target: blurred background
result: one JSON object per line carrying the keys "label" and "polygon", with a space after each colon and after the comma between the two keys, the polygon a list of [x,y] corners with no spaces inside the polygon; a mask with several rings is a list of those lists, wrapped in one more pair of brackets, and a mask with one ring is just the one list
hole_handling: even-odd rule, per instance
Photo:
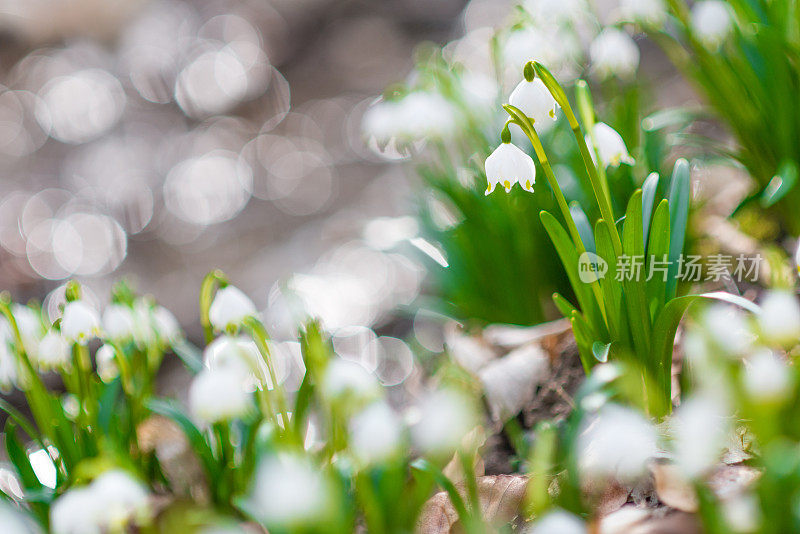
{"label": "blurred background", "polygon": [[413,49],[424,40],[442,43],[465,31],[505,19],[511,2],[473,0],[466,9],[463,0],[192,0],[0,0],[0,287],[10,290],[16,300],[39,299],[55,315],[65,280],[76,277],[99,306],[106,303],[112,282],[127,276],[139,292],[150,293],[174,312],[190,334],[197,332],[197,293],[203,275],[219,267],[263,309],[278,337],[289,323],[292,310],[305,309],[322,317],[329,328],[379,325],[387,311],[411,302],[418,295],[423,271],[402,249],[418,230],[408,211],[408,174],[390,161],[400,155],[374,152],[364,143],[360,125],[363,112],[388,84],[403,80],[413,65]]}

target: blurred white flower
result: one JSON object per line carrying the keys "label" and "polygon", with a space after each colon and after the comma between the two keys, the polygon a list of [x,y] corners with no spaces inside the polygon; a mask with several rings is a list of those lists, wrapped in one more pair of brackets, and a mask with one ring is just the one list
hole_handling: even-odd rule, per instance
{"label": "blurred white flower", "polygon": [[43,531],[33,519],[17,509],[5,501],[0,504],[0,521],[4,534],[41,534]]}
{"label": "blurred white flower", "polygon": [[795,254],[795,262],[797,269],[799,275],[800,273],[800,240],[798,240],[796,253]]}
{"label": "blurred white flower", "polygon": [[35,357],[38,348],[38,344],[45,332],[40,316],[30,307],[15,303],[11,306],[11,310],[17,325],[25,352],[31,357]]}
{"label": "blurred white flower", "polygon": [[158,305],[153,310],[153,318],[155,331],[161,340],[167,343],[171,344],[181,339],[182,333],[179,322],[171,311],[162,306]]}
{"label": "blurred white flower", "polygon": [[34,360],[42,370],[60,369],[69,365],[71,361],[71,348],[69,343],[60,332],[51,329],[42,339],[36,352]]}
{"label": "blurred white flower", "polygon": [[16,385],[18,376],[18,364],[16,356],[12,351],[7,342],[0,340],[0,391],[7,393]]}
{"label": "blurred white flower", "polygon": [[638,67],[640,59],[640,52],[634,40],[625,32],[615,28],[610,27],[603,30],[593,41],[590,46],[590,56],[593,70],[602,78],[613,76],[621,78],[631,78],[635,73]]}
{"label": "blurred white flower", "polygon": [[304,458],[293,455],[268,456],[261,462],[256,472],[253,490],[249,499],[249,504],[258,519],[269,528],[288,529],[317,524],[324,520],[331,508],[332,502],[331,488],[323,472]]}
{"label": "blurred white flower", "polygon": [[611,477],[621,481],[633,481],[645,473],[647,463],[657,452],[657,434],[653,425],[638,412],[613,404],[607,404],[589,421],[584,424],[577,440],[578,465],[582,475],[590,480],[600,480]]}
{"label": "blurred white flower", "polygon": [[385,402],[379,401],[369,406],[350,420],[349,427],[349,441],[350,449],[355,457],[361,462],[368,465],[385,461],[397,453],[401,443],[403,429],[400,419]]}
{"label": "blurred white flower", "polygon": [[51,528],[55,534],[81,534],[107,532],[123,532],[131,522],[139,523],[145,519],[150,512],[149,495],[145,486],[121,470],[112,470],[99,475],[90,485],[71,489],[55,500],[50,510]]}
{"label": "blurred white flower", "polygon": [[526,534],[587,534],[588,530],[584,522],[577,516],[566,511],[557,509],[549,512],[534,522],[532,526],[525,530]]}
{"label": "blurred white flower", "polygon": [[754,337],[752,331],[741,310],[722,304],[714,304],[705,311],[702,319],[705,330],[717,346],[725,351],[727,355],[739,356],[748,351],[752,345]]}
{"label": "blurred white flower", "polygon": [[100,334],[100,319],[95,309],[83,301],[77,300],[66,304],[62,318],[61,327],[62,334],[71,342],[85,344],[96,337]]}
{"label": "blurred white flower", "polygon": [[193,380],[189,390],[189,403],[191,412],[198,421],[206,426],[214,423],[243,417],[249,412],[252,406],[252,396],[245,388],[242,382],[242,376],[240,372],[227,368],[213,370],[205,369],[198,373]]}
{"label": "blurred white flower", "polygon": [[495,79],[487,75],[476,73],[468,72],[459,78],[462,97],[472,112],[483,116],[490,114],[495,110],[499,93],[499,85]]}
{"label": "blurred white flower", "polygon": [[104,333],[107,338],[114,340],[126,340],[133,337],[135,330],[135,323],[133,311],[130,307],[120,304],[112,304],[105,308],[102,318],[102,324]]}
{"label": "blurred white flower", "polygon": [[509,97],[509,103],[519,109],[528,117],[534,121],[534,125],[538,128],[544,125],[548,120],[553,121],[557,118],[556,113],[559,108],[558,104],[541,79],[537,77],[530,82],[524,79],[520,82],[511,93]]}
{"label": "blurred white flower", "polygon": [[760,503],[754,495],[750,493],[738,493],[720,501],[722,514],[731,532],[742,533],[750,533],[757,532],[762,521],[762,515]]}
{"label": "blurred white flower", "polygon": [[728,441],[728,421],[723,402],[715,396],[704,394],[685,400],[675,412],[669,422],[669,428],[673,441],[673,449],[675,457],[675,463],[681,473],[689,479],[694,479],[701,476],[716,465],[722,452]]}
{"label": "blurred white flower", "polygon": [[761,402],[778,402],[786,399],[791,392],[792,385],[791,372],[788,363],[771,350],[767,349],[760,349],[745,360],[745,366],[743,376],[743,380],[745,388],[752,398]]}
{"label": "blurred white flower", "polygon": [[691,13],[691,27],[698,39],[710,48],[716,48],[722,43],[731,31],[733,26],[733,18],[730,6],[724,0],[704,0],[694,4]]}
{"label": "blurred white flower", "polygon": [[363,118],[362,125],[365,135],[374,137],[378,142],[387,142],[393,139],[404,142],[418,141],[428,137],[443,138],[452,135],[456,128],[457,114],[453,104],[440,94],[419,90],[410,93],[398,100],[382,101],[369,108]]}
{"label": "blurred white flower", "polygon": [[525,0],[521,3],[525,10],[531,14],[537,22],[545,23],[566,24],[574,23],[580,18],[586,17],[592,15],[585,0]]}
{"label": "blurred white flower", "polygon": [[785,291],[774,290],[766,293],[761,303],[761,313],[757,316],[761,334],[770,342],[786,346],[793,345],[800,341],[800,302],[795,294]]}
{"label": "blurred white flower", "polygon": [[582,47],[574,32],[556,24],[545,24],[514,31],[509,34],[503,46],[502,57],[506,66],[504,79],[509,83],[516,81],[522,73],[525,65],[530,61],[538,61],[544,65],[563,82],[573,78],[576,70],[575,66],[582,54]]}
{"label": "blurred white flower", "polygon": [[532,158],[522,150],[510,143],[501,143],[485,161],[485,169],[488,183],[485,195],[492,193],[498,184],[502,185],[508,194],[516,182],[526,191],[533,192],[533,185],[535,181],[536,170]]}
{"label": "blurred white flower", "polygon": [[108,344],[104,344],[95,352],[95,359],[97,367],[97,372],[102,381],[107,383],[112,381],[119,375],[119,371],[116,360],[114,347]]}
{"label": "blurred white flower", "polygon": [[411,428],[414,445],[424,454],[429,454],[437,456],[445,456],[451,454],[461,446],[463,438],[478,424],[478,418],[471,399],[460,393],[452,390],[441,390],[429,394],[419,406],[419,419]]}
{"label": "blurred white flower", "polygon": [[[207,346],[204,352],[204,362],[210,370],[225,369],[239,373],[243,384],[248,390],[252,391],[257,388],[263,388],[272,389],[273,387],[266,363],[253,340],[243,336],[235,337],[223,335]],[[280,375],[276,368],[276,375]],[[275,362],[272,363],[275,369]]]}
{"label": "blurred white flower", "polygon": [[328,364],[322,380],[322,391],[325,396],[332,399],[349,398],[360,400],[376,398],[380,391],[380,386],[375,376],[363,366],[357,362],[340,358],[334,358]]}
{"label": "blurred white flower", "polygon": [[667,15],[666,8],[662,0],[620,0],[620,10],[624,18],[631,21],[656,26],[663,24]]}
{"label": "blurred white flower", "polygon": [[249,316],[255,316],[257,312],[255,305],[242,291],[231,285],[217,291],[214,299],[209,309],[209,318],[212,326],[218,330],[222,331],[232,326],[239,326],[244,319]]}
{"label": "blurred white flower", "polygon": [[[632,165],[636,162],[629,154],[624,141],[618,132],[608,125],[602,122],[599,122],[594,125],[593,130],[594,137],[597,144],[596,150],[599,156],[600,162],[604,167],[613,166],[617,166],[623,163],[628,165]],[[591,148],[593,146],[591,137],[588,133],[585,137],[586,144]],[[591,152],[592,157],[596,162],[594,151]]]}

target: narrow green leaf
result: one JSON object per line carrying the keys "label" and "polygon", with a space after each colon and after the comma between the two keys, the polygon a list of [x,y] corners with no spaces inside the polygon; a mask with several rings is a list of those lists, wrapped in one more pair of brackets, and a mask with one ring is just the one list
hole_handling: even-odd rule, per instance
{"label": "narrow green leaf", "polygon": [[190,371],[195,374],[202,370],[203,366],[201,351],[191,343],[185,340],[183,340],[172,345],[172,350],[181,360]]}
{"label": "narrow green leaf", "polygon": [[569,318],[573,312],[577,310],[568,300],[558,293],[554,293],[552,297],[553,301],[560,312],[565,318]]}
{"label": "narrow green leaf", "polygon": [[642,190],[637,190],[630,199],[623,228],[623,250],[631,267],[627,272],[623,272],[623,285],[631,333],[637,357],[641,358],[644,365],[649,353],[651,324],[647,307],[646,292],[646,276],[644,262],[644,247],[642,231]]}
{"label": "narrow green leaf", "polygon": [[574,336],[577,344],[582,365],[586,374],[588,375],[596,362],[592,352],[592,345],[594,338],[585,320],[580,316],[578,312],[574,312],[570,318]]}
{"label": "narrow green leaf", "polygon": [[591,225],[586,214],[577,202],[573,201],[569,206],[570,213],[575,223],[582,241],[587,252],[595,253],[596,251],[595,239]]}
{"label": "narrow green leaf", "polygon": [[631,343],[627,338],[627,328],[623,327],[623,288],[617,277],[617,257],[614,250],[610,227],[606,221],[599,219],[595,226],[595,235],[598,256],[606,262],[607,270],[601,282],[601,287],[603,292],[605,309],[609,324],[609,330],[612,339],[620,340],[626,343]]}
{"label": "narrow green leaf", "polygon": [[777,173],[769,182],[763,191],[760,197],[760,202],[761,206],[766,208],[772,206],[784,197],[796,184],[798,180],[798,169],[797,165],[794,161],[788,160],[782,164]]}
{"label": "narrow green leaf", "polygon": [[690,168],[687,160],[682,158],[675,163],[672,176],[669,196],[670,218],[669,260],[670,264],[665,294],[667,302],[675,297],[677,292],[679,260],[683,251],[691,199],[690,182]]}
{"label": "narrow green leaf", "polygon": [[656,209],[647,250],[648,275],[647,288],[647,298],[651,321],[657,317],[665,302],[667,278],[669,274],[669,266],[668,259],[670,234],[669,227],[669,207],[667,199],[663,199]]}
{"label": "narrow green leaf", "polygon": [[660,178],[658,173],[654,172],[647,177],[642,186],[642,197],[643,209],[642,213],[643,225],[643,240],[645,244],[649,243],[649,235],[652,215]]}
{"label": "narrow green leaf", "polygon": [[28,456],[16,433],[17,424],[11,419],[7,419],[5,427],[5,437],[6,451],[11,462],[19,475],[21,483],[26,490],[39,490],[42,486],[32,467]]}

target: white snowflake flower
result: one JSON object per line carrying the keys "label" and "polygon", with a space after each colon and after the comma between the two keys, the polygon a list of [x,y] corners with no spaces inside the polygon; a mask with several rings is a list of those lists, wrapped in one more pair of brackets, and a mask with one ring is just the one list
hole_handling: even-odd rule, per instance
{"label": "white snowflake flower", "polygon": [[724,0],[704,0],[694,4],[691,13],[691,28],[697,36],[700,41],[710,48],[717,48],[727,37],[730,33],[733,27],[733,17],[730,6]]}
{"label": "white snowflake flower", "polygon": [[95,309],[83,301],[78,300],[67,303],[64,309],[61,325],[61,333],[71,342],[81,344],[85,344],[97,337],[100,333],[100,319]]}
{"label": "white snowflake flower", "polygon": [[201,371],[193,380],[189,390],[189,401],[190,409],[195,418],[201,423],[208,426],[214,423],[240,418],[246,415],[252,407],[252,394],[247,392],[242,382],[242,376],[240,372],[227,368],[212,370],[206,369]]}
{"label": "white snowflake flower", "polygon": [[638,67],[640,59],[640,52],[634,40],[626,33],[610,26],[601,32],[590,45],[590,55],[593,70],[602,78],[607,78],[614,75],[619,78],[628,79],[634,75]]}
{"label": "white snowflake flower", "polygon": [[501,143],[486,160],[485,167],[488,185],[485,192],[486,196],[493,192],[497,184],[502,185],[508,194],[513,186],[517,182],[525,191],[532,192],[535,181],[536,171],[534,163],[531,157],[523,151],[511,143]]}
{"label": "white snowflake flower", "polygon": [[515,88],[511,93],[509,97],[509,103],[520,110],[529,118],[533,120],[534,124],[537,128],[544,123],[548,121],[555,121],[557,118],[556,113],[559,109],[559,105],[541,79],[537,77],[530,81],[523,79]]}
{"label": "white snowflake flower", "polygon": [[[612,166],[615,167],[621,164],[633,165],[635,162],[628,152],[626,145],[620,134],[610,126],[601,122],[597,122],[593,128],[593,132],[597,145],[596,149],[601,163],[604,167]],[[587,146],[592,147],[591,135],[586,134],[585,139]],[[593,150],[591,154],[594,161],[595,155]]]}
{"label": "white snowflake flower", "polygon": [[246,317],[255,316],[257,312],[255,305],[242,291],[230,285],[217,291],[214,299],[209,309],[209,318],[213,327],[220,331],[223,331],[230,327],[234,326],[238,327]]}

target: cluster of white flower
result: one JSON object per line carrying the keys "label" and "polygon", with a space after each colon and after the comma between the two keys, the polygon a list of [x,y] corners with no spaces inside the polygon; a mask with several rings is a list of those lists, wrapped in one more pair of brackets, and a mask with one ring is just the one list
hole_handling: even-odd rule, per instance
{"label": "cluster of white flower", "polygon": [[[439,93],[421,90],[412,92],[401,98],[394,100],[384,100],[371,107],[364,115],[363,128],[366,135],[373,138],[380,143],[387,143],[392,140],[404,143],[422,140],[427,138],[442,139],[452,134],[457,126],[458,116],[454,104]],[[469,99],[482,98],[481,86],[473,83],[470,87]]]}
{"label": "cluster of white flower", "polygon": [[145,524],[149,518],[151,510],[150,499],[147,488],[140,482],[131,477],[126,471],[112,470],[102,473],[87,486],[72,488],[56,499],[50,509],[51,528],[54,534],[80,534],[106,532],[124,532],[130,524]]}

